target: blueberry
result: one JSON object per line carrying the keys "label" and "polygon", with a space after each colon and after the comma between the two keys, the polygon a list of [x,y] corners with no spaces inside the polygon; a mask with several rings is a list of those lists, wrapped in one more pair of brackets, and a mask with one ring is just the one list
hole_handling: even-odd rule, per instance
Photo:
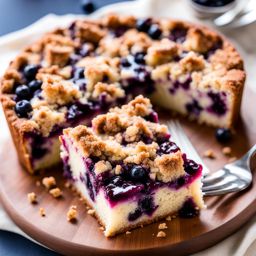
{"label": "blueberry", "polygon": [[84,68],[78,67],[80,68],[76,68],[74,72],[74,79],[76,80],[84,78]]}
{"label": "blueberry", "polygon": [[184,168],[187,173],[191,175],[194,175],[199,169],[200,167],[201,166],[197,164],[197,163],[192,160],[186,159],[184,163]]}
{"label": "blueberry", "polygon": [[128,60],[127,58],[122,58],[121,61],[121,66],[124,67],[130,67],[131,65],[131,64]]}
{"label": "blueberry", "polygon": [[42,83],[42,81],[38,80],[31,80],[33,81],[29,82],[28,86],[31,92],[34,92],[41,89]]}
{"label": "blueberry", "polygon": [[179,149],[179,148],[174,142],[168,141],[166,142],[165,142],[161,144],[157,153],[161,155],[162,154],[168,154],[177,152]]}
{"label": "blueberry", "polygon": [[134,61],[138,64],[145,64],[144,54],[142,53],[136,53],[134,57]]}
{"label": "blueberry", "polygon": [[148,31],[148,35],[153,39],[159,39],[162,33],[162,31],[157,24],[152,24],[154,25],[151,25]]}
{"label": "blueberry", "polygon": [[25,100],[21,100],[16,103],[15,110],[16,114],[20,117],[24,117],[26,118],[28,117],[28,113],[32,111],[32,107],[29,101]]}
{"label": "blueberry", "polygon": [[82,113],[82,111],[77,107],[79,106],[73,105],[72,104],[68,110],[67,114],[67,118],[68,120],[72,120],[81,115]]}
{"label": "blueberry", "polygon": [[145,169],[143,167],[139,166],[134,166],[130,171],[130,176],[132,180],[137,181],[141,181],[146,178],[146,174],[147,174]]}
{"label": "blueberry", "polygon": [[29,80],[30,80],[34,79],[38,71],[39,67],[38,65],[31,65],[33,64],[25,66],[24,70],[23,73],[24,71],[24,76]]}
{"label": "blueberry", "polygon": [[93,12],[95,9],[95,7],[93,1],[89,0],[81,0],[81,6],[84,12],[88,14]]}
{"label": "blueberry", "polygon": [[148,32],[149,29],[151,24],[151,19],[149,18],[144,19],[146,18],[142,19],[138,19],[136,23],[136,27],[138,31],[144,32]]}
{"label": "blueberry", "polygon": [[31,93],[29,87],[26,85],[21,85],[17,87],[15,91],[15,93],[17,96],[17,97],[19,100],[24,99],[29,99],[31,97]]}
{"label": "blueberry", "polygon": [[225,128],[220,128],[216,130],[216,134],[215,134],[217,141],[219,141],[221,143],[225,143],[229,142],[232,138],[232,134],[230,130]]}
{"label": "blueberry", "polygon": [[138,206],[144,211],[146,211],[146,212],[154,209],[153,198],[151,196],[147,196],[145,197],[138,202]]}

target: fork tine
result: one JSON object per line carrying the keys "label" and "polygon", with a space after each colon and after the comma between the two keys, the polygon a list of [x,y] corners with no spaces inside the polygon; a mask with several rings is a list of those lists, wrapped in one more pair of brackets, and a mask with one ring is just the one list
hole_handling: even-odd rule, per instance
{"label": "fork tine", "polygon": [[203,184],[208,185],[213,184],[220,181],[226,174],[226,170],[224,169],[220,169],[219,171],[215,172],[212,174],[208,175],[202,179]]}
{"label": "fork tine", "polygon": [[237,177],[230,175],[229,176],[225,176],[223,179],[218,182],[215,183],[211,185],[203,185],[203,191],[207,191],[218,190],[223,189],[228,186],[232,183],[237,180]]}
{"label": "fork tine", "polygon": [[243,190],[245,187],[246,189],[246,185],[247,184],[243,183],[242,182],[240,186],[236,186],[238,185],[234,183],[230,183],[229,185],[224,188],[210,191],[203,191],[204,195],[207,196],[215,196],[222,195],[233,192],[237,192]]}

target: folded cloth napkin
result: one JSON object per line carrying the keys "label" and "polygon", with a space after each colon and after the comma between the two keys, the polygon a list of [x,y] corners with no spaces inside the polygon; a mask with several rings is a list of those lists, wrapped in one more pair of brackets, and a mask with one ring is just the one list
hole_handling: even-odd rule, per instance
{"label": "folded cloth napkin", "polygon": [[[138,0],[136,1],[119,3],[107,6],[99,10],[90,16],[91,18],[99,17],[108,12],[113,12],[127,14],[132,14],[138,16],[157,16],[179,18],[200,23],[201,21],[196,18],[191,11],[185,0]],[[29,43],[40,37],[43,33],[56,27],[67,26],[73,19],[85,16],[71,15],[58,16],[49,14],[27,28],[23,29],[0,38],[0,54],[1,58],[0,65],[0,75],[2,75],[10,60],[18,53],[20,49],[24,47]],[[242,227],[238,232],[216,245],[195,255],[200,256],[208,255],[213,256],[225,255],[242,256],[249,256],[256,255],[256,216],[251,221]],[[254,32],[256,28],[256,23],[245,28],[229,31],[225,31],[225,35],[231,39],[235,44],[244,58],[248,76],[247,85],[256,91],[256,87],[252,85],[256,78],[253,62],[256,58],[255,46],[256,44],[256,35]],[[0,229],[15,232],[33,240],[28,236],[14,224],[4,211],[0,204]],[[1,125],[0,142],[10,138],[10,134],[1,109],[0,110],[0,121]],[[1,143],[0,148],[3,147],[4,143]]]}

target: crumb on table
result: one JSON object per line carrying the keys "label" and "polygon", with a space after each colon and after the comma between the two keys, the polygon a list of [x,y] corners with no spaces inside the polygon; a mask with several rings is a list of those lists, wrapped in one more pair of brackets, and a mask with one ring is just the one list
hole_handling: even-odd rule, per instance
{"label": "crumb on table", "polygon": [[172,217],[171,216],[167,216],[166,219],[167,221],[171,221],[172,219]]}
{"label": "crumb on table", "polygon": [[27,197],[28,199],[31,204],[33,204],[37,203],[37,195],[33,192],[29,193],[28,192]]}
{"label": "crumb on table", "polygon": [[211,159],[215,159],[216,157],[213,151],[214,150],[209,149],[207,150],[203,153],[203,156]]}
{"label": "crumb on table", "polygon": [[67,213],[67,220],[70,221],[76,220],[77,216],[77,206],[73,205],[69,208],[69,209]]}
{"label": "crumb on table", "polygon": [[57,187],[52,189],[48,192],[55,198],[58,198],[62,196],[62,190],[61,192],[60,188]]}
{"label": "crumb on table", "polygon": [[130,231],[126,231],[126,235],[130,235],[132,233]]}
{"label": "crumb on table", "polygon": [[167,229],[168,228],[166,224],[167,223],[161,223],[160,225],[159,223],[158,229],[163,230],[163,229]]}
{"label": "crumb on table", "polygon": [[46,216],[45,209],[41,207],[39,210],[40,215],[43,217],[45,217]]}
{"label": "crumb on table", "polygon": [[225,155],[230,156],[231,154],[231,148],[229,147],[225,147],[222,149],[222,153]]}
{"label": "crumb on table", "polygon": [[54,177],[52,176],[48,177],[44,177],[42,180],[42,184],[48,189],[50,189],[54,187],[55,185],[56,187],[56,181]]}
{"label": "crumb on table", "polygon": [[38,186],[38,188],[41,184],[41,183],[38,179],[36,182],[36,186]]}
{"label": "crumb on table", "polygon": [[166,233],[162,231],[159,231],[157,234],[158,239],[159,238],[163,238],[166,237]]}

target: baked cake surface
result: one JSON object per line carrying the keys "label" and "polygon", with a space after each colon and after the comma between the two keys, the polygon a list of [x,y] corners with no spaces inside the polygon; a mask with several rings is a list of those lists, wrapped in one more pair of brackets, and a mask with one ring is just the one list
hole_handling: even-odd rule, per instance
{"label": "baked cake surface", "polygon": [[184,217],[191,217],[197,215],[199,209],[204,207],[201,189],[201,183],[202,167],[193,161],[188,159],[186,155],[182,153],[177,145],[172,141],[166,126],[158,123],[156,111],[155,113],[148,99],[138,96],[127,105],[111,109],[107,114],[99,115],[92,120],[92,127],[80,126],[64,129],[63,134],[60,138],[62,144],[61,149],[61,155],[64,164],[65,174],[93,209],[99,221],[105,227],[105,236],[110,236],[173,214],[178,214]]}
{"label": "baked cake surface", "polygon": [[50,166],[59,162],[59,147],[58,136],[64,128],[81,124],[90,125],[92,118],[102,113],[106,113],[110,107],[122,105],[141,93],[148,96],[154,104],[176,111],[191,118],[210,125],[221,127],[231,127],[238,115],[245,77],[242,60],[236,50],[226,39],[204,27],[184,22],[167,19],[137,19],[132,16],[119,16],[113,14],[99,20],[79,20],[72,23],[68,28],[58,29],[45,35],[38,41],[24,49],[10,64],[1,81],[1,99],[6,117],[17,149],[20,161],[30,172]]}

